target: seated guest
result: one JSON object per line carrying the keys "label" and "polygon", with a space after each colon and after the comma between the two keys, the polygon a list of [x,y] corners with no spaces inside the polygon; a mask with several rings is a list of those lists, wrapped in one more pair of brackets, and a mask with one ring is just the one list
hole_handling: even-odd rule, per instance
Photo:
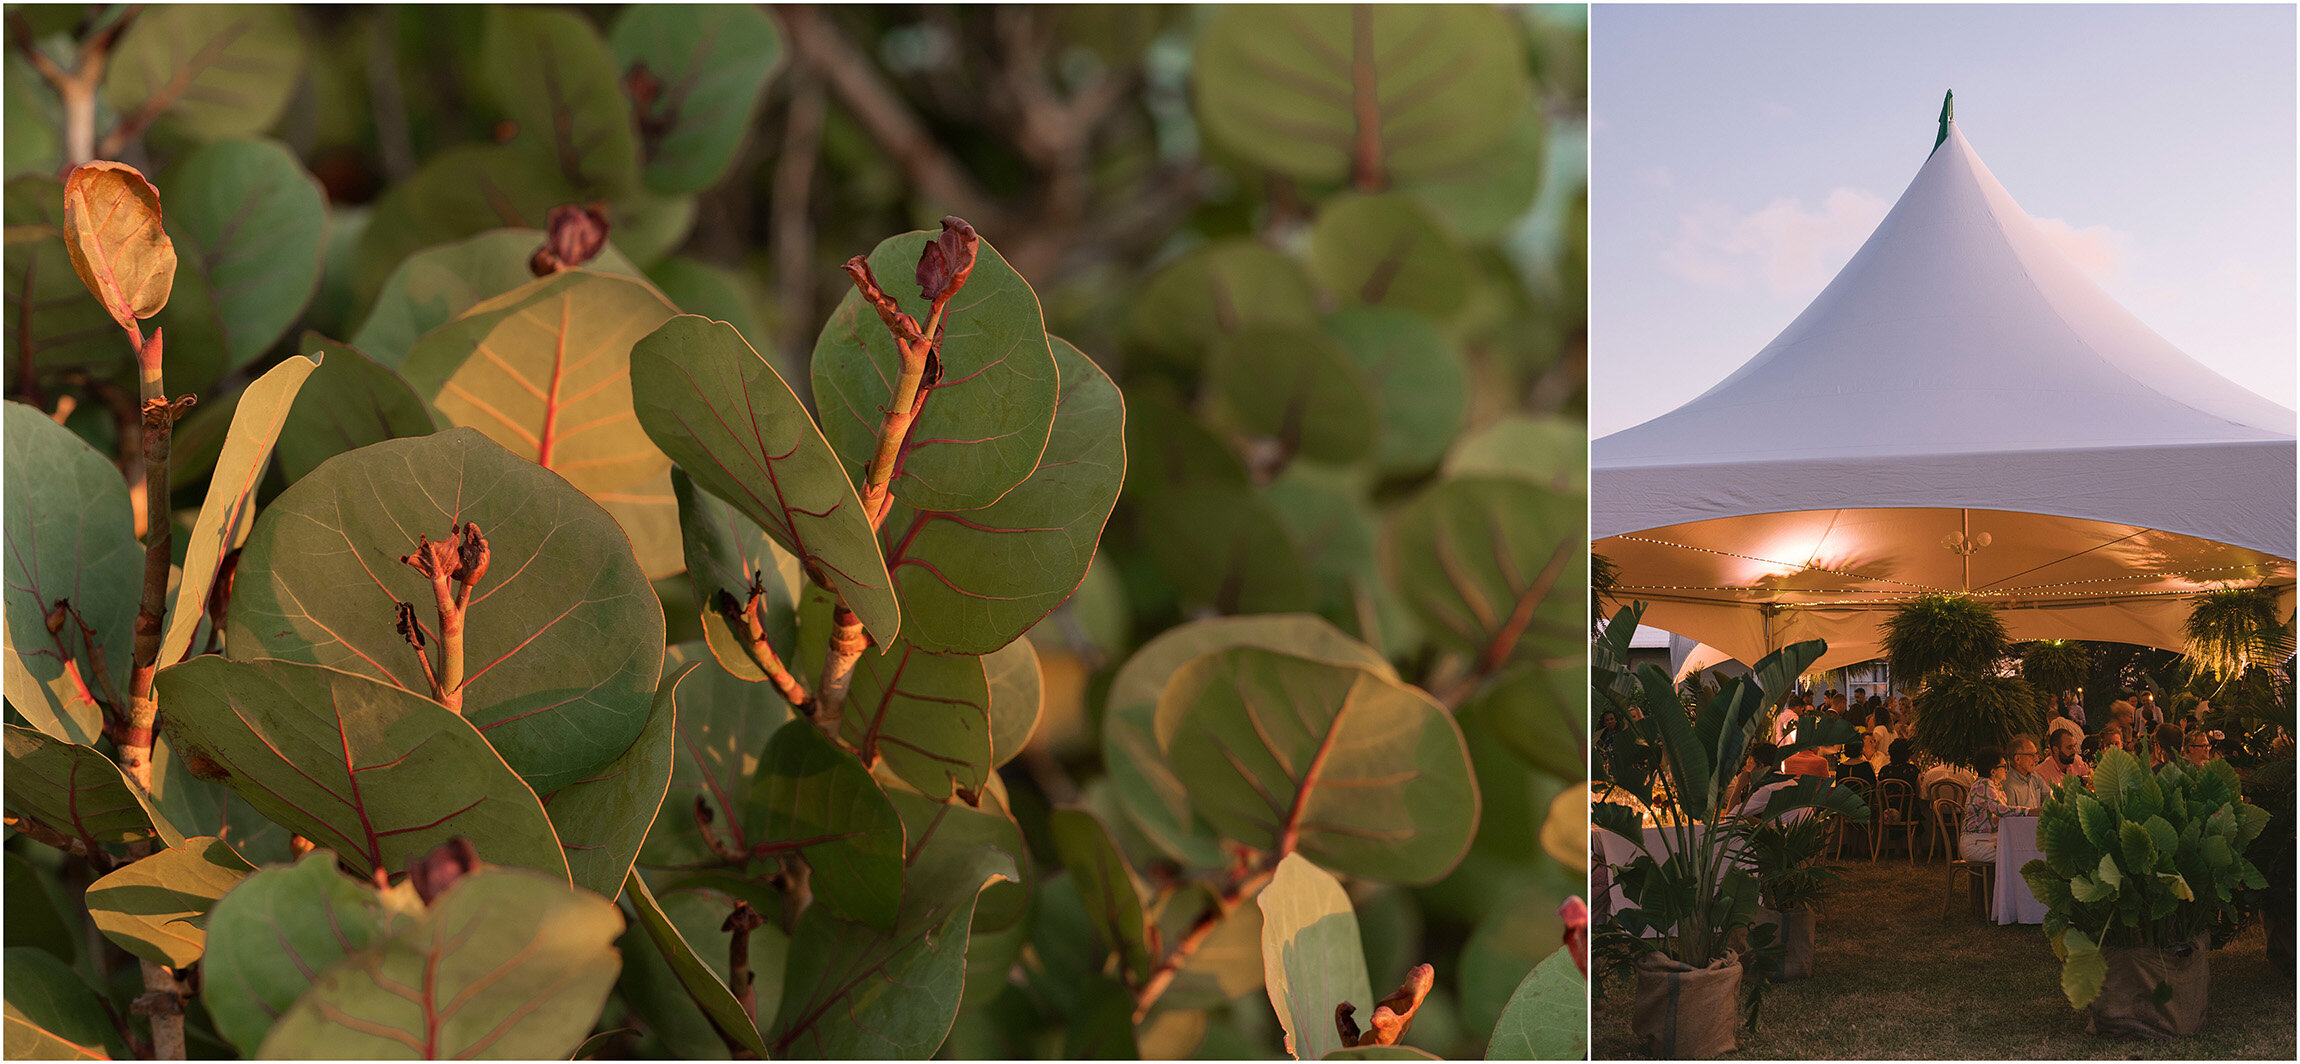
{"label": "seated guest", "polygon": [[1769,738],[1772,744],[1784,744],[1792,740],[1800,716],[1809,710],[1810,704],[1809,699],[1800,694],[1792,694],[1777,714]]}
{"label": "seated guest", "polygon": [[1832,775],[1829,759],[1817,750],[1808,749],[1791,756],[1784,760],[1781,767],[1783,772],[1793,775],[1817,775],[1826,777]]}
{"label": "seated guest", "polygon": [[2097,764],[2103,750],[2110,748],[2109,735],[2105,732],[2087,736],[2082,741],[2080,759],[2088,764]]}
{"label": "seated guest", "polygon": [[2072,776],[2082,779],[2090,777],[2090,765],[2079,755],[2083,740],[2080,732],[2072,729],[2055,728],[2050,733],[2050,754],[2038,768],[2037,774],[2049,788],[2056,786],[2065,778]]}
{"label": "seated guest", "polygon": [[1848,752],[1846,756],[1836,767],[1836,774],[1839,779],[1846,780],[1858,779],[1864,782],[1873,790],[1877,780],[1874,766],[1865,758],[1856,753]]}
{"label": "seated guest", "polygon": [[1743,763],[1726,790],[1722,807],[1729,810],[1736,810],[1745,803],[1752,793],[1754,782],[1768,772],[1777,759],[1777,748],[1770,742],[1761,739],[1752,743],[1745,752]]}
{"label": "seated guest", "polygon": [[2037,742],[2024,734],[2015,738],[2012,744],[2010,769],[1999,786],[1999,792],[2008,804],[2032,811],[2040,807],[2050,789],[2046,781],[2036,774],[2041,759]]}
{"label": "seated guest", "polygon": [[1996,855],[1998,823],[2002,816],[2022,812],[2003,799],[2001,788],[2006,775],[2002,752],[1994,746],[1975,751],[1973,768],[1980,777],[1970,788],[1960,828],[1960,854],[1964,860],[1981,862],[1993,861]]}
{"label": "seated guest", "polygon": [[2149,767],[2152,772],[2178,756],[2184,745],[2185,737],[2184,731],[2178,724],[2165,723],[2156,727],[2152,737],[2150,752]]}
{"label": "seated guest", "polygon": [[2196,766],[2203,766],[2213,758],[2212,745],[2212,734],[2199,728],[2188,733],[2183,741],[2183,752],[2189,764]]}
{"label": "seated guest", "polygon": [[2102,744],[2102,749],[2112,748],[2131,753],[2132,748],[2129,742],[2130,733],[2123,725],[2112,720],[2103,727],[2099,734]]}
{"label": "seated guest", "polygon": [[[1887,746],[1888,761],[1881,767],[1876,769],[1877,782],[1881,786],[1888,781],[1899,780],[1907,785],[1911,803],[1915,802],[1919,791],[1919,769],[1912,760],[1914,748],[1913,742],[1907,739],[1892,739]],[[1914,817],[1914,804],[1901,808],[1904,820]]]}
{"label": "seated guest", "polygon": [[1919,770],[1913,759],[1914,743],[1907,739],[1892,739],[1887,746],[1888,762],[1876,771],[1879,782],[1898,779],[1908,783],[1912,792],[1916,792],[1919,779]]}

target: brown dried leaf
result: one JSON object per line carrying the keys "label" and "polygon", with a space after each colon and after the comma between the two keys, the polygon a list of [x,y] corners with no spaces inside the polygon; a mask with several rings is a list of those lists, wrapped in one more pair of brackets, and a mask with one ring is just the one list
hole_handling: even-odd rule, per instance
{"label": "brown dried leaf", "polygon": [[95,161],[77,168],[67,177],[64,194],[65,240],[72,265],[85,285],[124,330],[135,320],[152,317],[167,304],[177,266],[172,242],[162,226],[160,197],[138,169],[119,162]]}

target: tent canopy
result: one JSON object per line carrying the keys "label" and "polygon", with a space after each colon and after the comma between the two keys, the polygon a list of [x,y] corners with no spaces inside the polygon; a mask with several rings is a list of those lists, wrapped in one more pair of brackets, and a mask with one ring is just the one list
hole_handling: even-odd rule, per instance
{"label": "tent canopy", "polygon": [[2191,593],[2219,587],[2294,583],[2294,413],[2233,383],[2174,348],[2084,277],[2010,197],[1949,119],[1933,153],[1876,231],[1810,306],[1747,364],[1683,407],[1591,444],[1594,548],[1620,566],[1619,598],[1648,600],[1647,623],[1699,639],[1747,662],[1794,640],[1828,638],[1824,667],[1880,656],[1877,625],[1910,596],[1965,591],[2004,607],[2015,638],[2079,637],[2177,648]]}

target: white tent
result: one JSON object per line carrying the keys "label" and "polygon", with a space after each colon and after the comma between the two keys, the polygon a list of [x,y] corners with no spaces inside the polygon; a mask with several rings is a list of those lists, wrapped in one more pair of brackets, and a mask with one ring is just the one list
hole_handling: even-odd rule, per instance
{"label": "white tent", "polygon": [[1619,599],[1649,601],[1646,621],[1752,661],[1773,648],[1811,637],[1830,640],[1824,667],[1880,656],[1878,622],[1917,593],[1962,590],[2004,607],[2015,638],[2085,638],[2178,648],[2190,594],[2215,587],[2294,584],[2294,414],[2206,369],[2145,326],[2082,275],[2012,200],[1945,115],[1940,142],[1890,213],[1835,279],[1783,333],[1721,383],[1666,415],[1592,442],[1593,548],[1620,566]]}

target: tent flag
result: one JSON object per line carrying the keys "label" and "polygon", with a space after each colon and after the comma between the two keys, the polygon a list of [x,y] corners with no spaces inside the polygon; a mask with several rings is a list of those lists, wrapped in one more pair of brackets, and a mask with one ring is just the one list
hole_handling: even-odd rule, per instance
{"label": "tent flag", "polygon": [[1933,151],[1937,152],[1941,144],[1947,140],[1950,126],[1954,119],[1953,110],[1953,90],[1949,90],[1945,95],[1939,119],[1939,129]]}

